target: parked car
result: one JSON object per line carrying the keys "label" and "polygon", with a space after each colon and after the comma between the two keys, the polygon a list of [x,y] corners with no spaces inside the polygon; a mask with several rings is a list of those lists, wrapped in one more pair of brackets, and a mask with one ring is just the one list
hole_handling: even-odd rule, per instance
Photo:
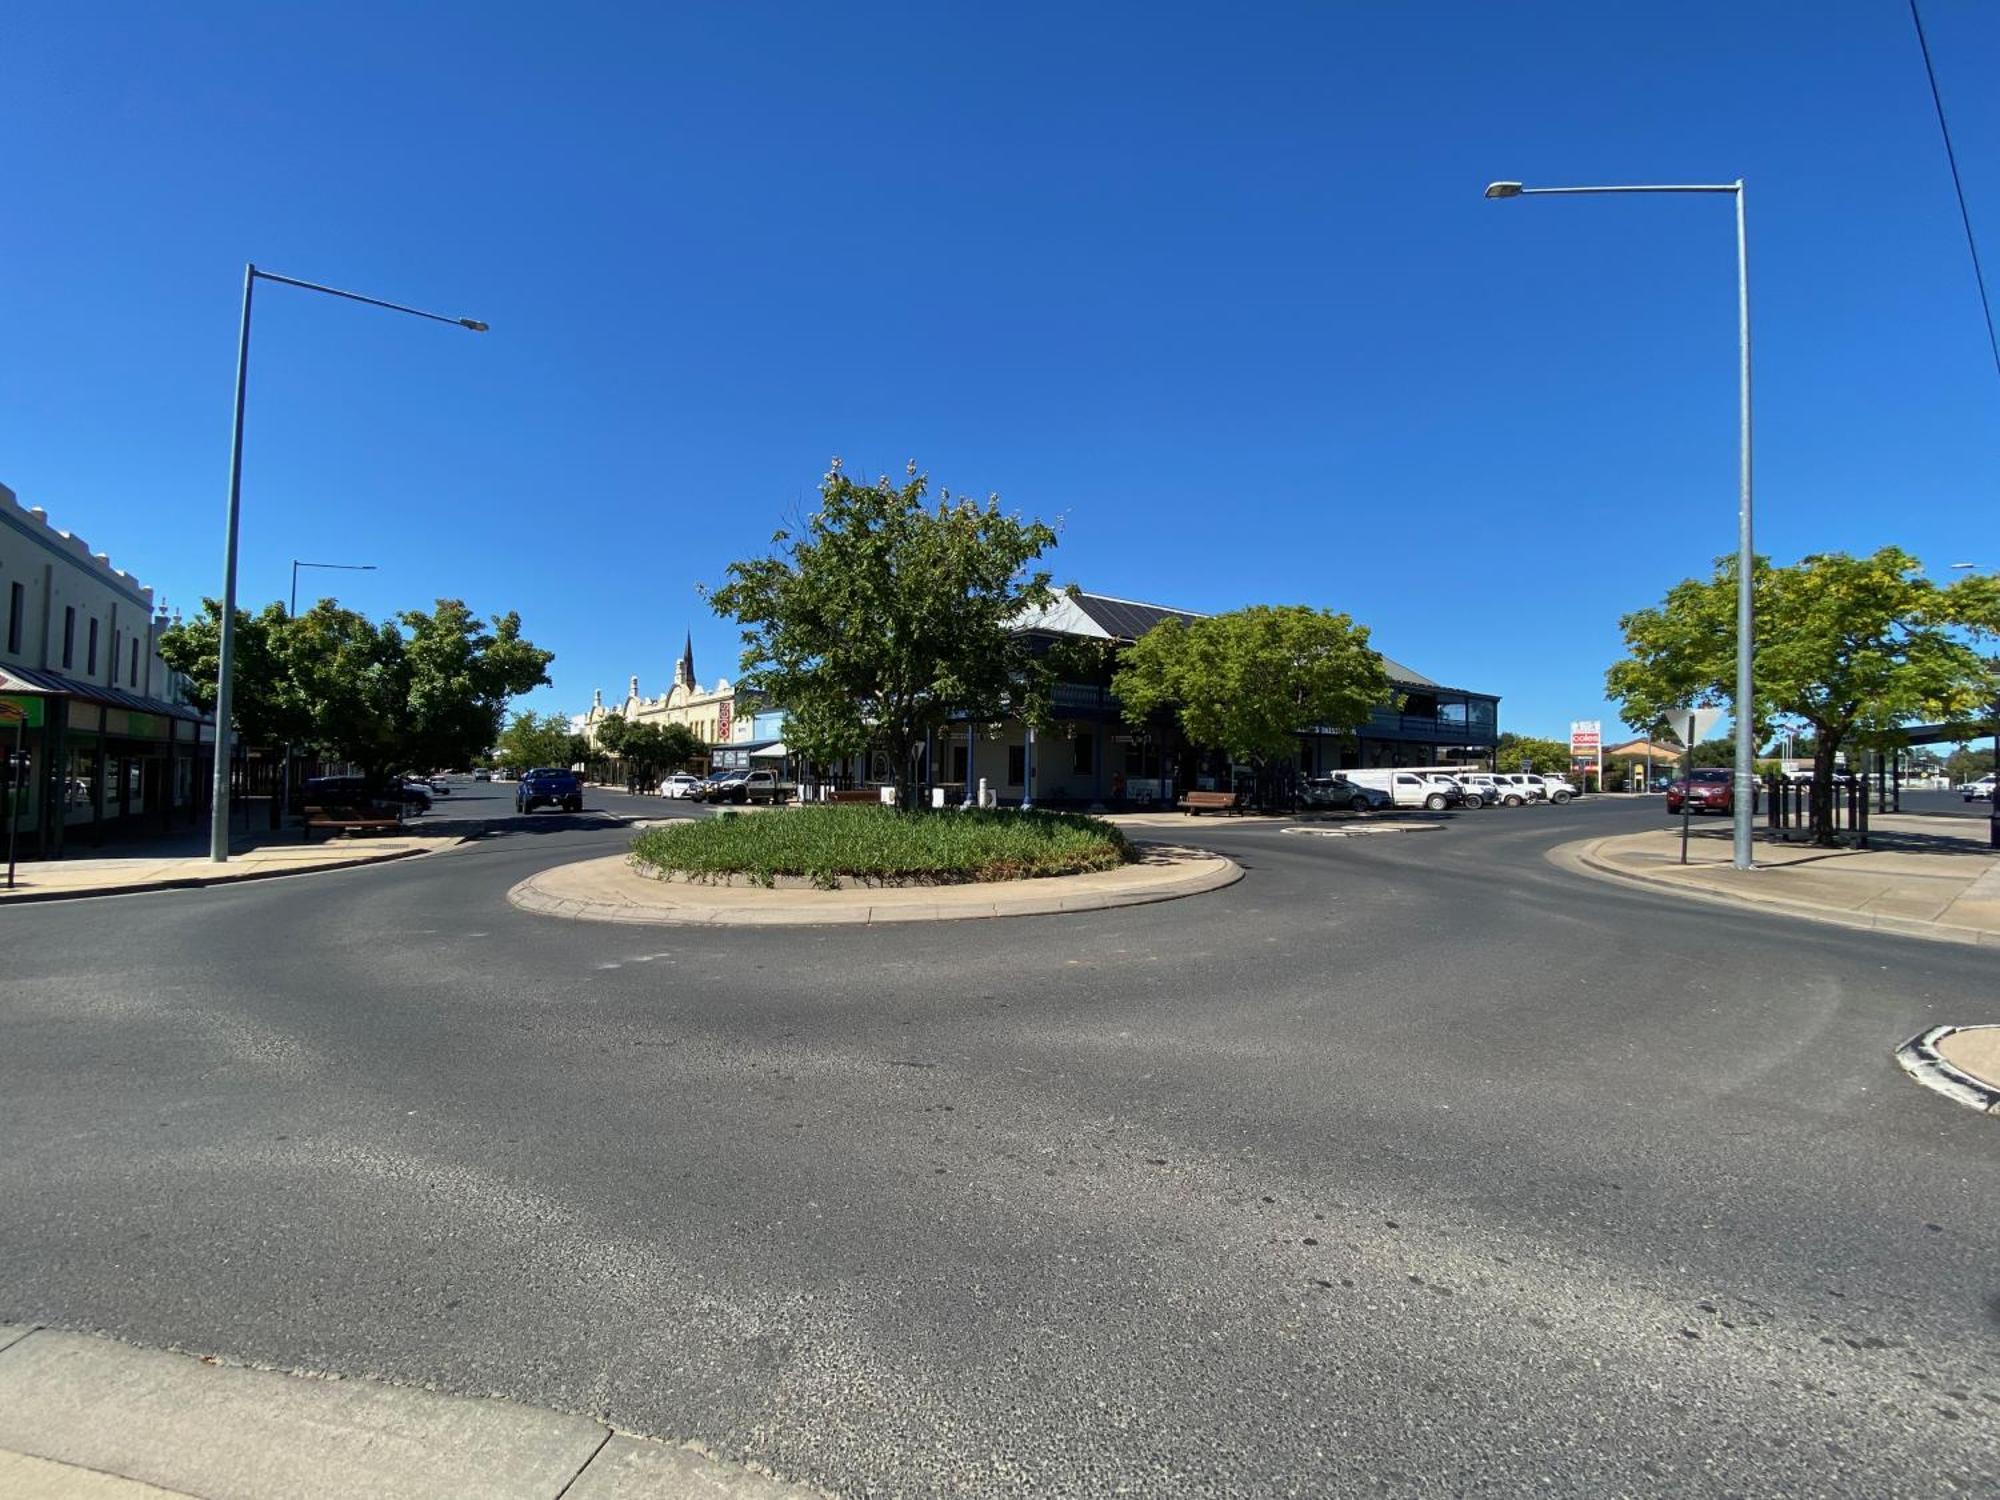
{"label": "parked car", "polygon": [[745,804],[753,802],[777,803],[784,793],[776,773],[768,770],[738,770],[726,773],[709,788],[706,798],[709,802]]}
{"label": "parked car", "polygon": [[1377,811],[1391,808],[1395,805],[1392,797],[1387,791],[1374,787],[1363,786],[1349,780],[1343,772],[1306,779],[1301,786],[1301,801],[1309,806],[1347,809],[1357,812]]}
{"label": "parked car", "polygon": [[1421,771],[1413,769],[1375,770],[1355,770],[1341,773],[1358,786],[1372,787],[1389,795],[1394,806],[1423,808],[1432,811],[1441,811],[1463,799],[1463,793],[1455,786],[1449,787],[1430,781]]}
{"label": "parked car", "polygon": [[[1730,768],[1697,768],[1689,772],[1687,777],[1670,783],[1667,789],[1667,813],[1679,816],[1684,799],[1693,812],[1711,811],[1734,814],[1734,773]],[[1760,797],[1753,795],[1753,813]]]}
{"label": "parked car", "polygon": [[1545,793],[1539,777],[1531,778],[1527,773],[1495,773],[1495,777],[1498,782],[1515,787],[1522,796],[1525,802],[1541,801]]}
{"label": "parked car", "polygon": [[485,782],[490,783],[492,779],[492,772],[487,768],[476,768],[471,775],[474,782]]}
{"label": "parked car", "polygon": [[1489,805],[1522,806],[1529,800],[1527,792],[1510,781],[1492,773],[1456,773],[1456,779],[1470,790],[1476,788],[1482,801]]}
{"label": "parked car", "polygon": [[544,805],[556,806],[567,812],[583,811],[582,785],[575,773],[567,769],[537,768],[523,774],[516,789],[516,808],[518,813],[527,814]]}
{"label": "parked car", "polygon": [[396,783],[404,802],[410,809],[418,813],[429,811],[432,804],[431,791],[426,783],[406,779]]}
{"label": "parked car", "polygon": [[1997,779],[1992,772],[1982,777],[1965,783],[1961,786],[1962,800],[1968,803],[1976,801],[1989,801],[1993,799]]}
{"label": "parked car", "polygon": [[660,782],[657,789],[658,794],[668,798],[685,799],[691,797],[701,780],[689,772],[677,772],[669,775]]}
{"label": "parked car", "polygon": [[1462,777],[1454,773],[1432,773],[1425,773],[1426,779],[1446,789],[1447,796],[1454,799],[1452,805],[1459,805],[1475,810],[1488,805],[1484,792],[1478,788],[1467,784]]}
{"label": "parked car", "polygon": [[433,776],[423,780],[422,784],[428,787],[433,794],[440,795],[451,795],[452,789],[448,781],[443,776]]}
{"label": "parked car", "polygon": [[1578,789],[1563,776],[1538,776],[1531,774],[1527,777],[1531,784],[1539,782],[1547,800],[1554,805],[1562,805],[1574,799],[1578,794]]}

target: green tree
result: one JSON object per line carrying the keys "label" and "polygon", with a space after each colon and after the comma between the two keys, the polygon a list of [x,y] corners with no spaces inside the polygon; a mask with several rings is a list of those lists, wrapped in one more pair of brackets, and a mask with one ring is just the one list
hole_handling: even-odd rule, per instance
{"label": "green tree", "polygon": [[569,749],[570,733],[568,718],[560,714],[539,715],[524,711],[516,714],[499,735],[498,748],[499,758],[507,765],[519,770],[570,765],[565,757]]}
{"label": "green tree", "polygon": [[1945,759],[1944,770],[1954,785],[1961,785],[1968,781],[1973,781],[1995,769],[1994,751],[1990,748],[1980,750],[1959,745]]}
{"label": "green tree", "polygon": [[[1925,577],[1915,556],[1888,546],[1865,558],[1836,553],[1810,555],[1785,568],[1759,558],[1752,579],[1757,625],[1752,718],[1762,729],[1778,719],[1811,729],[1814,738],[1813,827],[1816,842],[1832,843],[1832,778],[1838,753],[1851,741],[1893,746],[1910,720],[1964,721],[1976,715],[1992,692],[1992,671],[1968,637],[2000,632],[2000,579],[1980,574],[1943,586]],[[1659,604],[1621,619],[1629,656],[1607,672],[1607,694],[1622,705],[1626,722],[1655,722],[1676,707],[1726,705],[1733,697],[1736,642],[1735,560],[1727,557],[1708,580],[1684,580]]]}
{"label": "green tree", "polygon": [[1496,770],[1509,773],[1526,772],[1566,774],[1573,760],[1568,743],[1558,740],[1525,736],[1508,732],[1502,734],[1497,742],[1494,762]]}
{"label": "green tree", "polygon": [[1160,622],[1121,654],[1111,685],[1128,723],[1141,727],[1157,712],[1172,712],[1191,743],[1224,750],[1260,766],[1296,753],[1300,734],[1319,726],[1346,733],[1391,700],[1391,685],[1381,656],[1369,646],[1369,631],[1348,616],[1302,606],[1257,606],[1186,622],[1172,616]]}
{"label": "green tree", "polygon": [[1051,527],[1001,511],[996,496],[981,504],[943,491],[935,504],[928,500],[929,480],[911,464],[904,485],[848,479],[836,460],[820,486],[819,504],[797,537],[782,529],[774,536],[775,556],[732,563],[711,604],[742,627],[744,686],[787,710],[787,743],[810,761],[828,761],[882,744],[889,753],[904,806],[916,804],[915,756],[928,735],[962,714],[987,721],[1018,712],[1034,719],[1046,713],[1047,664],[1035,660],[1013,623],[1024,610],[1053,599],[1048,573],[1032,567],[1057,540]]}
{"label": "green tree", "polygon": [[[460,600],[440,599],[433,611],[406,611],[392,621],[375,622],[328,599],[295,618],[274,602],[255,615],[238,612],[232,703],[234,726],[247,742],[326,752],[358,765],[378,782],[397,770],[466,765],[496,742],[508,698],[545,683],[552,654],[523,639],[515,613],[480,623]],[[191,678],[191,696],[199,707],[213,708],[220,612],[214,601],[204,601],[204,615],[162,633],[162,659]]]}

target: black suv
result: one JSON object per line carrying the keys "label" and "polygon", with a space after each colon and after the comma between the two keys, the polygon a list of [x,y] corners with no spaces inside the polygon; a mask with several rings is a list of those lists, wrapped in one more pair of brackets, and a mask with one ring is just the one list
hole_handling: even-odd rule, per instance
{"label": "black suv", "polygon": [[556,806],[569,813],[583,810],[583,796],[581,782],[573,771],[558,769],[534,769],[523,774],[517,785],[516,806],[518,813],[526,814],[543,805]]}

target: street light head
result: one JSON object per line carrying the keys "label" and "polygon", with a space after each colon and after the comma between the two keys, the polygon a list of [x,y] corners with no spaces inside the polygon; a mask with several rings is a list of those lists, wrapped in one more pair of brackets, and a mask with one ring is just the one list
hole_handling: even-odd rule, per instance
{"label": "street light head", "polygon": [[1488,199],[1512,198],[1521,195],[1524,186],[1518,182],[1500,181],[1489,184],[1485,190],[1484,196]]}
{"label": "street light head", "polygon": [[489,325],[478,320],[462,318],[457,320],[462,326],[472,331],[481,333],[489,331]]}

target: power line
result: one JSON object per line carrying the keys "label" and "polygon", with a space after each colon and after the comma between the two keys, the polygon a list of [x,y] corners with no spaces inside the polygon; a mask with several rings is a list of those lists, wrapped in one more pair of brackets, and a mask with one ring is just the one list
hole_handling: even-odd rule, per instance
{"label": "power line", "polygon": [[1948,125],[1930,52],[1916,0],[1910,0],[1910,8],[1924,62],[1964,228],[1995,363],[1996,373],[2000,373],[2000,334],[1996,334],[1994,318]]}

